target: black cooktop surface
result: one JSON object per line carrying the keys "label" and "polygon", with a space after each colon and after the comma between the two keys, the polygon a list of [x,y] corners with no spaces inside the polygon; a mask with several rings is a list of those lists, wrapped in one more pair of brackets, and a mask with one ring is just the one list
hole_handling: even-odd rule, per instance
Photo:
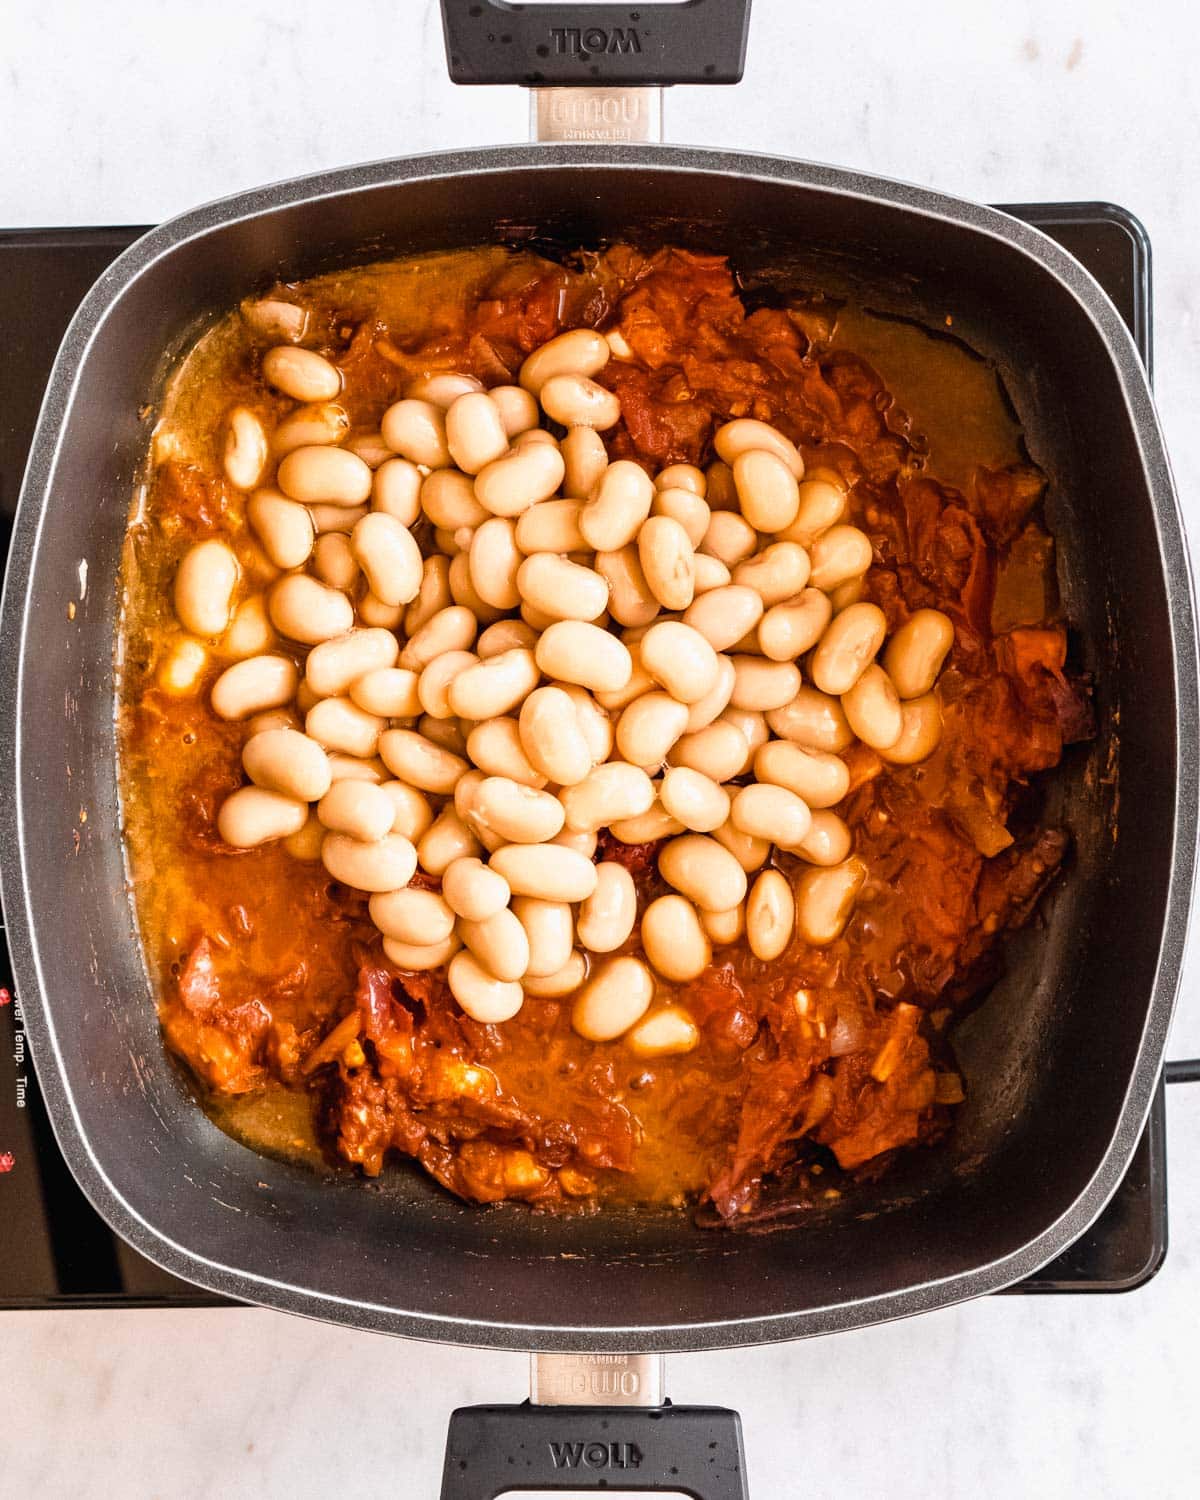
{"label": "black cooktop surface", "polygon": [[[57,1148],[41,1099],[0,931],[0,1307],[183,1305],[218,1305],[223,1301],[165,1274],[117,1239],[91,1208],[73,1180]],[[138,227],[65,229],[0,232],[0,541],[6,554],[26,456],[45,384],[61,335],[84,293],[116,255],[142,232]],[[1160,1267],[1167,1247],[1165,1112],[1161,1085],[1145,1132],[1127,1176],[1103,1215],[1077,1243],[1014,1291],[1119,1291],[1143,1285]],[[1101,204],[1011,205],[1007,210],[1039,227],[1083,262],[1102,284],[1126,320],[1148,367],[1151,360],[1150,247],[1140,226],[1121,210]]]}

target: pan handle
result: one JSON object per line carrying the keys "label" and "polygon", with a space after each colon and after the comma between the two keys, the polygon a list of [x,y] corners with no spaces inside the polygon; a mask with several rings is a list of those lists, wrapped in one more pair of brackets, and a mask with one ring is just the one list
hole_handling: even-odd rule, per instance
{"label": "pan handle", "polygon": [[653,0],[627,8],[595,3],[509,4],[504,0],[440,0],[450,77],[456,84],[514,84],[534,88],[577,86],[657,87],[678,84],[733,84],[742,80],[751,0]]}
{"label": "pan handle", "polygon": [[749,1500],[739,1415],[729,1409],[664,1405],[652,1408],[621,1406],[540,1406],[527,1402],[520,1405],[490,1405],[462,1408],[451,1413],[440,1500],[492,1500],[510,1491],[635,1491],[680,1493],[701,1500]]}

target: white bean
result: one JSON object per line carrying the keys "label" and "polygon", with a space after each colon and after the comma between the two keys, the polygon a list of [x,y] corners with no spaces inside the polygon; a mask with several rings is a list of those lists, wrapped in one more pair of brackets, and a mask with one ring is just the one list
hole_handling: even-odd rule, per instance
{"label": "white bean", "polygon": [[676,741],[687,729],[688,708],[664,692],[646,692],[625,707],[617,722],[615,736],[617,747],[624,759],[634,765],[643,767],[661,764]]}
{"label": "white bean", "polygon": [[454,651],[442,654],[423,669],[418,679],[417,694],[423,713],[436,720],[450,720],[456,715],[449,703],[449,691],[455,678],[463,671],[477,663],[478,659],[473,652]]}
{"label": "white bean", "polygon": [[553,375],[542,384],[539,397],[543,409],[552,420],[565,427],[588,427],[598,430],[605,430],[615,426],[620,419],[621,411],[619,400],[614,394],[585,375],[574,373]]}
{"label": "white bean", "polygon": [[689,767],[670,767],[664,775],[659,790],[659,798],[665,811],[686,830],[702,833],[711,832],[720,827],[729,816],[730,798],[724,788],[711,778]]}
{"label": "white bean", "polygon": [[499,406],[487,393],[477,391],[461,394],[447,409],[445,419],[446,442],[451,457],[459,469],[473,476],[487,464],[501,457],[508,449],[509,439]]}
{"label": "white bean", "polygon": [[413,527],[421,516],[420,500],[423,476],[417,466],[404,458],[392,457],[379,465],[374,471],[371,504],[373,510],[389,515],[406,528]]}
{"label": "white bean", "polygon": [[710,590],[699,596],[685,612],[684,622],[703,636],[715,651],[725,651],[736,644],[757,625],[763,614],[763,601],[757,590],[743,585],[731,584]]}
{"label": "white bean", "polygon": [[479,856],[481,846],[474,834],[452,805],[446,805],[422,835],[417,843],[417,859],[422,869],[432,876],[441,877],[451,864],[462,858]]}
{"label": "white bean", "polygon": [[665,1006],[650,1013],[629,1030],[624,1039],[627,1046],[639,1057],[650,1058],[686,1054],[699,1045],[700,1033],[693,1019],[682,1006]]}
{"label": "white bean", "polygon": [[877,605],[864,602],[851,605],[834,617],[814,651],[809,664],[811,678],[817,689],[831,695],[842,695],[848,693],[872,661],[883,643],[886,632],[886,618]]}
{"label": "white bean", "polygon": [[309,815],[304,824],[298,831],[284,838],[282,847],[291,858],[308,863],[319,863],[321,848],[326,831],[314,812],[310,811]]}
{"label": "white bean", "polygon": [[367,464],[353,453],[341,447],[321,445],[307,445],[293,450],[282,459],[277,472],[277,486],[291,499],[307,504],[329,504],[343,506],[357,506],[366,502],[370,496],[373,476]]}
{"label": "white bean", "polygon": [[574,1030],[585,1039],[598,1042],[613,1040],[622,1035],[644,1015],[654,995],[654,979],[646,965],[633,956],[622,956],[607,961],[584,985],[572,1009],[571,1023]]}
{"label": "white bean", "polygon": [[313,351],[286,345],[267,350],[262,359],[262,374],[267,383],[299,402],[314,402],[332,400],[340,393],[342,381],[340,371],[326,359]]}
{"label": "white bean", "polygon": [[649,516],[640,528],[637,540],[639,561],[648,586],[659,603],[668,610],[685,610],[693,602],[695,577],[693,545],[681,523],[667,515]]}
{"label": "white bean", "polygon": [[482,506],[476,497],[474,483],[470,477],[454,469],[440,469],[428,474],[421,485],[419,497],[421,510],[435,526],[452,533],[463,527],[476,527],[487,519],[490,512]]}
{"label": "white bean", "polygon": [[239,659],[267,652],[276,641],[276,635],[270,623],[265,596],[255,593],[242,600],[235,609],[230,624],[217,643],[217,654],[226,659]]}
{"label": "white bean", "polygon": [[807,584],[811,568],[810,559],[804,548],[795,543],[783,541],[770,545],[751,558],[738,564],[733,575],[735,584],[752,588],[759,594],[767,610],[802,593]]}
{"label": "white bean", "polygon": [[632,543],[615,551],[595,553],[595,568],[607,583],[609,592],[608,607],[613,618],[620,624],[630,627],[644,626],[653,620],[660,611],[660,604],[650,588],[641,565],[636,545]]}
{"label": "white bean", "polygon": [[771,844],[768,840],[740,831],[730,819],[713,832],[713,836],[734,858],[748,875],[763,866],[769,857]]}
{"label": "white bean", "polygon": [[772,740],[757,749],[754,759],[754,772],[758,781],[787,788],[805,801],[813,809],[833,807],[848,793],[850,776],[845,762],[836,755],[808,749],[784,740]]}
{"label": "white bean", "polygon": [[414,463],[433,469],[449,467],[451,458],[446,439],[445,410],[426,400],[408,398],[395,403],[386,410],[381,420],[380,428],[383,439],[393,450]]}
{"label": "white bean", "polygon": [[713,723],[694,733],[686,734],[677,741],[668,756],[669,765],[689,768],[700,772],[716,782],[723,782],[741,774],[747,761],[748,747],[742,731],[735,725],[719,718]]}
{"label": "white bean", "polygon": [[841,481],[829,471],[824,473],[814,470],[799,486],[799,504],[796,516],[792,523],[779,534],[779,539],[796,542],[810,548],[817,537],[843,519],[847,503],[847,492]]}
{"label": "white bean", "polygon": [[405,398],[430,403],[444,410],[449,409],[462,394],[483,391],[482,382],[472,375],[456,372],[435,372],[418,378],[411,383],[404,392]]}
{"label": "white bean", "polygon": [[487,775],[506,777],[519,784],[539,790],[544,787],[548,778],[536,769],[528,757],[522,743],[517,719],[499,716],[476,723],[468,732],[466,749],[469,759]]}
{"label": "white bean", "polygon": [[801,674],[791,662],[773,662],[746,655],[733,656],[735,682],[730,701],[734,708],[761,713],[783,707],[791,701],[801,686]]}
{"label": "white bean", "polygon": [[607,631],[595,625],[575,620],[553,622],[540,637],[535,654],[538,668],[551,678],[599,691],[615,691],[624,686],[632,673],[632,659],[626,646]]}
{"label": "white bean", "polygon": [[714,510],[704,537],[698,549],[699,553],[715,557],[731,569],[755,553],[759,538],[751,525],[738,512]]}
{"label": "white bean", "polygon": [[894,744],[881,752],[883,759],[893,764],[912,765],[926,759],[939,745],[942,737],[943,723],[940,705],[936,693],[931,693],[902,702],[902,732]]}
{"label": "white bean", "polygon": [[245,772],[256,785],[305,802],[316,801],[330,789],[331,777],[326,754],[322,746],[306,735],[291,728],[276,728],[253,734],[243,747],[242,758]]}
{"label": "white bean", "polygon": [[536,896],[543,899],[579,902],[591,895],[596,885],[596,868],[590,859],[576,851],[559,845],[543,844],[539,845],[505,845],[491,855],[490,866],[506,880],[514,894]]}
{"label": "white bean", "polygon": [[803,685],[790,704],[767,713],[768,726],[781,738],[792,741],[808,749],[836,754],[853,744],[854,738],[838,698]]}
{"label": "white bean", "polygon": [[916,611],[893,635],[884,653],[883,664],[900,698],[908,700],[921,697],[932,690],[945,659],[954,642],[954,625],[944,613],[930,608]]}
{"label": "white bean", "polygon": [[298,833],[308,819],[307,803],[271,790],[252,786],[239,788],[227,797],[220,808],[217,819],[217,830],[224,842],[236,848],[251,848]]}
{"label": "white bean", "polygon": [[826,866],[842,863],[851,852],[852,838],[848,825],[836,814],[824,809],[813,810],[811,827],[804,839],[791,851],[812,864]]}
{"label": "white bean", "polygon": [[499,516],[514,517],[555,494],[563,478],[565,465],[557,445],[538,443],[511,448],[506,454],[484,467],[475,478],[474,491],[477,501],[489,512]]}
{"label": "white bean", "polygon": [[614,744],[614,730],[610,716],[588,691],[578,686],[567,684],[563,686],[575,709],[577,721],[587,743],[593,764],[598,764],[610,757]]}
{"label": "white bean", "polygon": [[593,621],[604,612],[608,601],[608,585],[606,580],[591,568],[581,566],[563,557],[547,552],[538,552],[520,562],[515,578],[515,590],[521,598],[552,620],[568,620]]}
{"label": "white bean", "polygon": [[662,621],[650,626],[640,643],[642,664],[651,677],[679,701],[690,705],[703,699],[715,686],[720,670],[715,650],[701,633],[688,624],[678,621]]}
{"label": "white bean", "polygon": [[456,1001],[469,1017],[480,1024],[499,1024],[511,1019],[519,1012],[524,1001],[524,993],[519,983],[502,981],[493,977],[468,951],[459,951],[450,961],[447,973],[447,981]]}
{"label": "white bean", "polygon": [[303,574],[287,574],[273,586],[268,596],[268,612],[272,623],[281,635],[308,645],[315,645],[347,633],[354,624],[354,609],[346,595]]}
{"label": "white bean", "polygon": [[658,801],[647,812],[635,818],[620,820],[610,825],[609,831],[621,844],[632,845],[654,842],[686,832],[684,825],[670,815]]}
{"label": "white bean", "polygon": [[904,724],[901,702],[891,678],[879,664],[873,663],[865,669],[852,688],[842,696],[842,706],[851,729],[867,745],[881,752],[895,745],[900,737]]}
{"label": "white bean", "polygon": [[476,789],[468,822],[472,827],[490,832],[503,843],[542,843],[553,839],[563,827],[564,807],[558,797],[501,776],[487,776]]}
{"label": "white bean", "polygon": [[366,781],[345,779],[331,785],[317,804],[317,815],[324,827],[332,831],[347,834],[363,842],[375,842],[392,832],[394,813],[393,803],[381,787]]}
{"label": "white bean", "polygon": [[360,709],[349,697],[339,696],[320,700],[306,715],[304,732],[327,750],[366,759],[374,756],[385,721]]}
{"label": "white bean", "polygon": [[[415,845],[433,822],[433,812],[423,794],[405,783],[397,780],[382,780],[377,783],[391,802],[393,813],[391,832],[401,834],[409,839]],[[380,769],[384,769],[379,761]]]}
{"label": "white bean", "polygon": [[700,916],[702,925],[711,942],[718,946],[727,946],[738,941],[745,931],[745,904],[740,905],[723,912],[701,912]]}
{"label": "white bean", "polygon": [[560,446],[565,466],[563,489],[565,495],[581,501],[588,499],[608,464],[608,456],[603,440],[592,426],[580,425],[570,427]]}
{"label": "white bean", "polygon": [[655,799],[655,791],[649,776],[637,766],[621,761],[609,761],[594,767],[580,783],[561,789],[560,796],[568,827],[578,830],[597,830],[614,822],[642,815],[650,809]]}
{"label": "white bean", "polygon": [[412,944],[384,936],[382,945],[385,955],[391,964],[403,971],[420,972],[444,967],[460,948],[462,944],[455,933],[448,938],[436,944]]}
{"label": "white bean", "polygon": [[[418,692],[418,673],[394,666],[385,666],[372,669],[359,676],[348,685],[349,695],[356,704],[367,712],[389,720],[417,717],[422,710]],[[309,665],[311,670],[312,657],[310,652]]]}
{"label": "white bean", "polygon": [[537,397],[548,380],[562,374],[576,374],[592,377],[605,367],[610,357],[609,345],[603,335],[592,329],[577,328],[558,335],[537,348],[524,360],[519,372],[519,384]]}
{"label": "white bean", "polygon": [[406,604],[417,596],[423,576],[423,562],[419,546],[409,530],[393,516],[376,510],[362,518],[354,528],[351,541],[355,556],[365,575],[372,593],[387,605]]}
{"label": "white bean", "polygon": [[745,897],[747,888],[746,873],[733,855],[713,838],[698,834],[686,834],[667,842],[659,853],[658,862],[659,871],[667,883],[704,910],[725,910],[740,903]]}
{"label": "white bean", "polygon": [[694,593],[697,598],[715,589],[727,586],[733,581],[730,569],[718,558],[699,552],[694,556]]}
{"label": "white bean", "polygon": [[[332,697],[344,694],[360,679],[373,672],[394,667],[399,649],[395,636],[390,631],[374,628],[359,628],[324,641],[313,648],[308,655],[305,672],[306,679],[313,691],[321,697]],[[358,705],[371,711],[365,703]],[[387,714],[383,717],[400,716]]]}
{"label": "white bean", "polygon": [[234,595],[240,576],[239,564],[233,551],[224,543],[214,538],[194,544],[184,556],[179,566],[174,585],[174,608],[180,623],[194,635],[204,638],[220,636],[229,625]]}
{"label": "white bean", "polygon": [[769,533],[782,531],[794,521],[800,505],[797,479],[788,463],[776,453],[763,449],[750,448],[738,454],[731,465],[743,517],[757,531]]}
{"label": "white bean", "polygon": [[269,456],[267,437],[261,421],[255,412],[246,407],[238,406],[229,411],[226,421],[226,435],[223,456],[224,474],[232,486],[244,491],[253,489],[260,481]]}
{"label": "white bean", "polygon": [[537,402],[531,394],[518,385],[503,385],[489,389],[488,394],[497,407],[505,433],[511,440],[537,427],[539,416]]}
{"label": "white bean", "polygon": [[654,496],[653,483],[640,465],[630,460],[617,460],[606,468],[597,483],[592,496],[584,505],[579,517],[579,527],[589,546],[598,552],[613,552],[633,542],[641,526],[648,516]]}
{"label": "white bean", "polygon": [[[774,454],[783,460],[794,477],[798,480],[804,476],[804,463],[794,444],[775,428],[764,422],[749,418],[739,418],[724,424],[715,434],[714,445],[719,456],[726,464],[733,465],[740,454],[749,450],[762,449]],[[711,487],[711,470],[709,480]]]}
{"label": "white bean", "polygon": [[768,783],[755,783],[741,788],[732,799],[730,816],[735,828],[747,835],[787,846],[797,845],[805,836],[811,825],[811,810],[803,800],[787,789]]}
{"label": "white bean", "polygon": [[[349,593],[355,589],[361,576],[361,571],[348,534],[337,532],[329,532],[316,537],[312,558],[312,571],[321,582],[340,592]],[[382,606],[390,609],[394,606]]]}
{"label": "white bean", "polygon": [[299,447],[339,444],[349,431],[349,417],[343,406],[333,402],[320,402],[303,405],[297,408],[281,421],[272,434],[271,447],[278,459]]}
{"label": "white bean", "polygon": [[795,903],[790,885],[782,873],[774,869],[762,871],[751,888],[746,903],[745,926],[747,942],[753,954],[762,961],[774,961],[784,952],[791,940],[795,924]]}
{"label": "white bean", "polygon": [[793,661],[813,647],[824,632],[833,616],[833,606],[827,595],[815,588],[807,587],[796,596],[768,609],[758,626],[758,642],[763,654],[773,661]]}
{"label": "white bean", "polygon": [[458,779],[469,767],[464,759],[442,748],[415,731],[403,729],[388,729],[379,736],[378,751],[388,770],[399,779],[421,790],[443,795],[451,794]]}
{"label": "white bean", "polygon": [[651,508],[651,519],[658,516],[669,517],[682,526],[693,551],[701,544],[711,520],[711,511],[701,495],[687,488],[664,488],[661,483],[661,474],[655,482],[656,493]]}
{"label": "white bean", "polygon": [[629,871],[617,861],[601,861],[596,864],[596,886],[592,894],[581,904],[577,924],[578,940],[583,947],[594,953],[606,953],[614,951],[625,943],[632,932],[637,912],[637,897],[635,884]]}
{"label": "white bean", "polygon": [[326,869],[334,879],[349,887],[370,893],[391,891],[406,886],[416,869],[416,853],[410,841],[399,834],[389,834],[377,841],[364,842],[341,833],[328,833],[322,845],[321,858]]}
{"label": "white bean", "polygon": [[497,872],[482,863],[478,858],[468,856],[456,860],[446,867],[442,876],[442,894],[447,904],[455,914],[470,921],[483,922],[509,905],[510,891],[507,881]]}
{"label": "white bean", "polygon": [[810,584],[829,594],[840,586],[863,576],[870,568],[873,558],[873,549],[869,538],[859,529],[849,525],[834,525],[812,542]]}
{"label": "white bean", "polygon": [[515,648],[468,667],[456,676],[449,689],[448,699],[451,711],[461,717],[476,722],[505,715],[522,703],[538,682],[539,666],[532,652],[522,648]]}
{"label": "white bean", "polygon": [[851,917],[858,894],[866,878],[867,868],[861,859],[851,857],[839,865],[813,868],[802,874],[795,887],[796,927],[802,940],[813,946],[828,946],[840,937]]}
{"label": "white bean", "polygon": [[564,966],[553,975],[542,977],[527,974],[522,982],[526,994],[536,997],[562,998],[577,991],[587,976],[587,964],[585,958],[578,950],[574,950]]}
{"label": "white bean", "polygon": [[521,708],[518,724],[521,745],[530,764],[545,778],[563,787],[581,782],[591,769],[592,757],[572,700],[563,689],[551,686],[538,688],[531,692]]}
{"label": "white bean", "polygon": [[282,570],[302,566],[313,550],[315,535],[311,517],[304,506],[271,489],[260,489],[249,497],[246,507],[247,520],[273,563]]}
{"label": "white bean", "polygon": [[455,913],[439,893],[411,887],[372,895],[369,901],[370,918],[385,936],[401,942],[426,946],[445,942],[454,931]]}
{"label": "white bean", "polygon": [[641,944],[649,962],[664,978],[679,983],[694,979],[708,967],[712,958],[711,947],[695,906],[681,895],[667,894],[650,903],[643,914],[641,925]]}
{"label": "white bean", "polygon": [[706,727],[717,719],[729,705],[735,681],[734,661],[726,654],[718,654],[718,675],[712,689],[689,707],[685,732],[694,733]]}
{"label": "white bean", "polygon": [[526,896],[515,896],[512,903],[512,912],[524,930],[527,941],[528,956],[525,973],[534,977],[547,977],[558,972],[569,960],[573,949],[574,925],[571,907],[565,902],[544,900]]}
{"label": "white bean", "polygon": [[518,518],[516,524],[516,540],[518,548],[525,554],[546,553],[567,553],[585,551],[588,546],[578,528],[578,518],[583,502],[577,499],[548,499],[524,511]]}
{"label": "white bean", "polygon": [[269,654],[244,659],[227,668],[217,679],[212,688],[211,701],[214,712],[222,719],[237,721],[290,702],[295,695],[299,682],[299,673],[294,663],[285,657]]}

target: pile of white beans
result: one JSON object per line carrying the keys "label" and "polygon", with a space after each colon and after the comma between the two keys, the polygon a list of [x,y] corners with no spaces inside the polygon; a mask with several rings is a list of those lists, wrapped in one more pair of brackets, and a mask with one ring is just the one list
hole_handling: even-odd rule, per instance
{"label": "pile of white beans", "polygon": [[[867,873],[835,808],[851,786],[844,752],[859,739],[891,763],[912,764],[931,754],[943,732],[935,682],[954,635],[946,615],[920,609],[885,642],[885,614],[861,596],[873,546],[846,520],[847,490],[833,470],[806,474],[799,450],[773,426],[744,417],[721,426],[709,470],[674,463],[653,478],[634,461],[609,461],[600,433],[620,421],[619,399],[593,378],[630,349],[620,335],[579,328],[554,338],[525,359],[517,384],[486,390],[470,375],[433,373],[384,412],[378,433],[351,436],[337,367],[293,341],[262,355],[265,383],[299,404],[270,430],[247,405],[228,413],[223,463],[228,482],[243,493],[249,537],[202,540],[184,555],[175,579],[174,608],[185,632],[160,670],[160,683],[177,694],[199,692],[211,654],[230,662],[210,689],[214,714],[247,727],[242,759],[249,783],[226,798],[217,821],[223,840],[244,849],[278,840],[298,860],[320,861],[335,880],[365,893],[389,962],[406,971],[443,967],[462,1011],[479,1022],[502,1023],[518,1013],[526,996],[573,997],[573,1028],[596,1042],[622,1037],[642,1057],[688,1052],[700,1037],[682,1003],[655,1004],[656,976],[680,985],[710,965],[713,947],[744,939],[758,959],[775,960],[794,937],[827,946],[843,932]],[[593,859],[601,829],[629,845],[662,839],[657,868],[671,890],[641,911],[639,956],[625,951],[640,918],[633,878],[619,861]],[[255,318],[297,341],[305,330],[299,308],[259,303]],[[417,868],[440,880],[440,892],[410,885]],[[769,865],[774,849],[799,858],[785,870]]]}

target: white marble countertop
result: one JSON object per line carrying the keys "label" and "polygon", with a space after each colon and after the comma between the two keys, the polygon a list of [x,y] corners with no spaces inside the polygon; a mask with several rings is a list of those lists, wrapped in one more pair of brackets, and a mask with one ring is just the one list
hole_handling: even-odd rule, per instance
{"label": "white marble countertop", "polygon": [[[1200,541],[1200,97],[1195,90],[1195,14],[1182,0],[1138,7],[1102,0],[984,6],[929,0],[889,8],[866,0],[825,7],[756,0],[746,81],[735,91],[676,90],[667,101],[667,138],[717,146],[743,146],[852,165],[992,201],[1106,199],[1125,204],[1145,221],[1154,244],[1158,397],[1194,541]],[[1172,1091],[1168,1110],[1172,1248],[1164,1271],[1130,1297],[994,1298],[887,1327],[792,1346],[671,1358],[667,1380],[673,1399],[733,1405],[743,1413],[755,1497],[887,1496],[891,1500],[976,1494],[998,1500],[1070,1494],[1194,1496],[1200,1472],[1200,1089]],[[148,222],[245,186],[358,160],[525,137],[526,103],[514,90],[455,90],[446,78],[434,0],[362,0],[340,8],[310,0],[107,6],[73,0],[6,7],[0,43],[0,226]],[[521,1399],[527,1374],[522,1356],[406,1344],[252,1310],[0,1314],[0,1352],[5,1388],[0,1490],[52,1500],[208,1500],[435,1495],[448,1410],[471,1401]],[[1172,1053],[1200,1053],[1200,965],[1188,964]]]}

